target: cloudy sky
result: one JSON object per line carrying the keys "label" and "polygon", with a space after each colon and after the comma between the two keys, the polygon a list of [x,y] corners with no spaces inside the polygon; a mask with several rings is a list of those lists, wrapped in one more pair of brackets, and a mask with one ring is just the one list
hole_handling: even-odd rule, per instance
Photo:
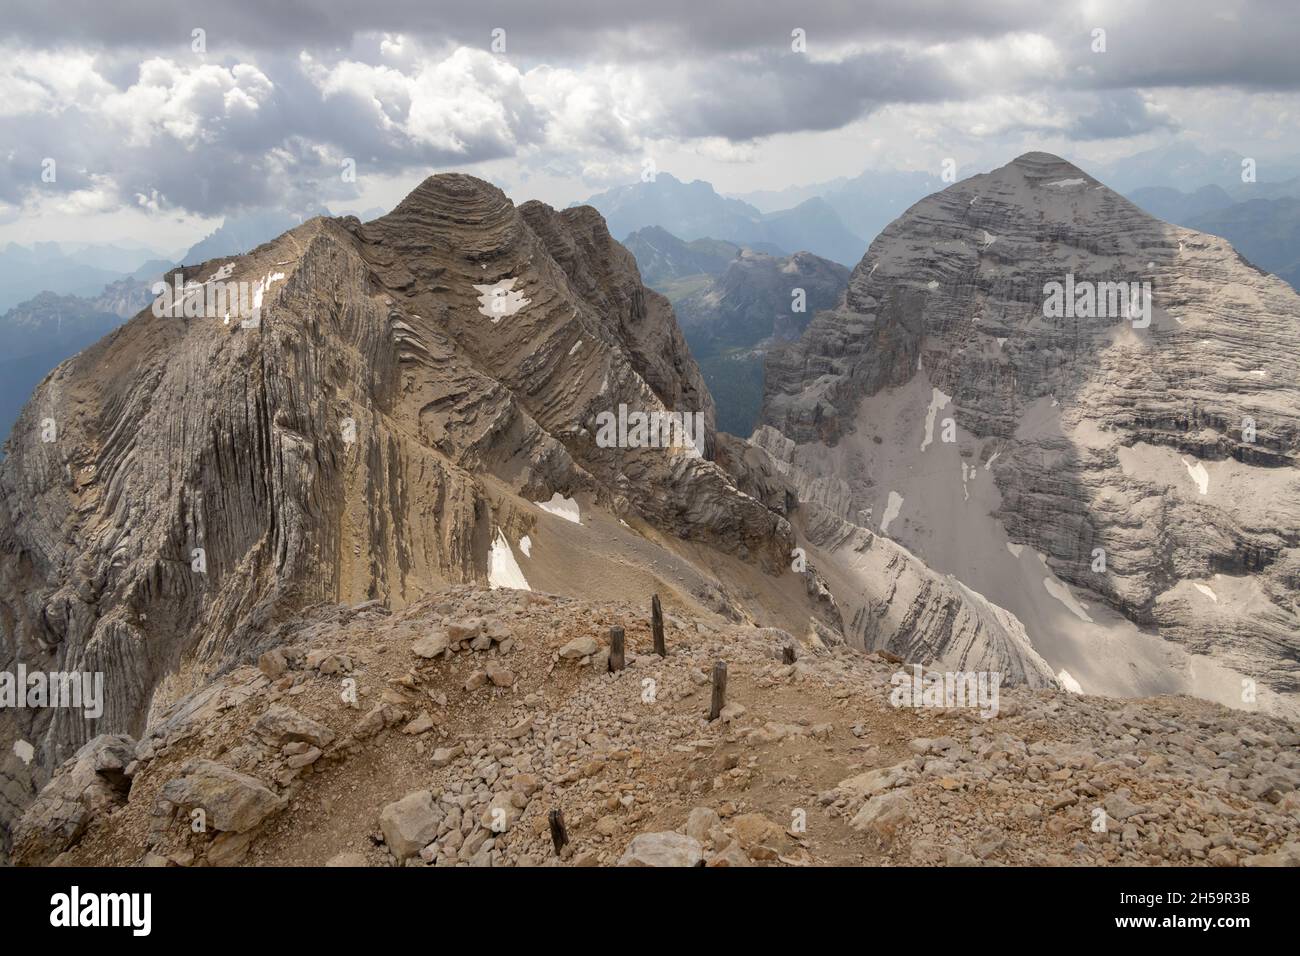
{"label": "cloudy sky", "polygon": [[457,168],[494,180],[519,201],[535,197],[560,205],[637,178],[646,159],[683,179],[705,178],[726,192],[772,189],[858,174],[865,168],[938,170],[947,156],[969,170],[997,165],[1028,149],[1048,149],[1081,162],[1113,159],[1174,141],[1267,159],[1300,154],[1300,22],[1293,0],[1090,0],[947,0],[807,0],[785,3],[762,0],[468,0],[130,0],[0,1],[0,241],[133,239],[165,251],[190,244],[239,207],[327,205],[336,212],[390,206],[429,173]]}

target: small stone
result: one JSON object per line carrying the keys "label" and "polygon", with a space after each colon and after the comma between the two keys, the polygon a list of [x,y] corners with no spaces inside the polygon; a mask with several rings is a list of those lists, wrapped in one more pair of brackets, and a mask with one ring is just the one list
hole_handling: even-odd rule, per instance
{"label": "small stone", "polygon": [[633,839],[619,860],[617,866],[625,867],[693,867],[702,865],[703,853],[701,844],[693,838],[670,831],[639,834]]}
{"label": "small stone", "polygon": [[784,833],[780,826],[758,813],[748,813],[736,817],[732,823],[735,837],[743,849],[749,851],[761,844],[772,846],[783,839]]}
{"label": "small stone", "polygon": [[445,654],[451,646],[450,638],[446,632],[439,630],[435,630],[421,637],[414,642],[411,649],[416,656],[426,659],[431,659]]}
{"label": "small stone", "polygon": [[707,867],[747,867],[751,865],[749,858],[738,842],[733,840],[721,851],[710,857],[707,863]]}
{"label": "small stone", "polygon": [[851,822],[851,826],[856,830],[873,832],[884,842],[890,842],[900,829],[913,818],[910,803],[911,788],[902,788],[880,794],[867,801]]}
{"label": "small stone", "polygon": [[723,706],[719,713],[720,718],[725,722],[730,723],[744,715],[747,709],[744,705],[738,702],[730,702]]}
{"label": "small stone", "polygon": [[302,741],[316,747],[325,747],[335,739],[335,733],[327,727],[289,707],[281,705],[274,705],[258,719],[254,726],[254,731],[267,741],[278,746],[295,741]]}
{"label": "small stone", "polygon": [[712,829],[720,824],[720,817],[716,811],[708,807],[696,807],[689,814],[685,828],[686,834],[702,844],[708,840],[708,835]]}
{"label": "small stone", "polygon": [[436,748],[432,756],[432,762],[435,767],[445,767],[464,754],[465,750],[463,746]]}
{"label": "small stone", "polygon": [[1103,800],[1103,806],[1108,816],[1116,820],[1122,821],[1140,813],[1144,812],[1145,808],[1130,801],[1125,795],[1118,793],[1112,793]]}
{"label": "small stone", "polygon": [[314,764],[322,755],[322,751],[318,748],[311,748],[303,753],[291,756],[286,761],[286,766],[292,769],[299,769]]}
{"label": "small stone", "polygon": [[520,815],[520,808],[515,805],[512,793],[503,791],[494,795],[480,816],[479,821],[482,826],[495,834],[506,833]]}
{"label": "small stone", "polygon": [[254,834],[248,832],[240,833],[223,832],[218,834],[208,849],[206,858],[209,865],[219,867],[233,866],[239,863],[248,854]]}
{"label": "small stone", "polygon": [[600,646],[594,637],[584,636],[572,640],[563,646],[559,652],[559,656],[564,659],[577,659],[587,657],[594,654],[599,650]]}
{"label": "small stone", "polygon": [[278,647],[260,655],[258,659],[258,670],[272,680],[279,678],[287,670],[288,664],[284,654]]}
{"label": "small stone", "polygon": [[402,733],[409,735],[417,735],[425,733],[433,729],[435,725],[431,717],[426,713],[422,713],[411,721],[403,728]]}

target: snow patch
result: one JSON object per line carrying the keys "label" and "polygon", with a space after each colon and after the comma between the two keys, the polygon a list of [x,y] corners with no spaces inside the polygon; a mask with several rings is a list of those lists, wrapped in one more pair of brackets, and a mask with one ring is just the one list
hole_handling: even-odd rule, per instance
{"label": "snow patch", "polygon": [[557,491],[548,502],[535,502],[536,505],[545,511],[563,519],[581,525],[579,503],[573,498],[564,498]]}
{"label": "snow patch", "polygon": [[519,548],[526,557],[531,557],[531,540],[529,536],[525,535],[521,539],[519,543]]}
{"label": "snow patch", "polygon": [[1209,486],[1209,475],[1203,463],[1199,462],[1192,463],[1185,458],[1180,458],[1187,470],[1190,476],[1195,483],[1201,495],[1207,495]]}
{"label": "snow patch", "polygon": [[489,585],[491,589],[506,588],[522,590],[531,590],[502,531],[498,527],[489,557]]}
{"label": "snow patch", "polygon": [[1217,596],[1213,590],[1209,586],[1196,582],[1192,582],[1194,587],[1217,604]]}
{"label": "snow patch", "polygon": [[492,284],[482,285],[474,284],[474,288],[479,294],[479,306],[478,310],[481,314],[490,318],[493,324],[498,323],[502,317],[514,315],[531,302],[522,292],[511,291],[518,279],[511,277]]}
{"label": "snow patch", "polygon": [[889,525],[898,515],[904,502],[904,498],[896,492],[892,491],[889,494],[886,508],[881,520],[881,534],[887,534]]}
{"label": "snow patch", "polygon": [[925,424],[925,435],[919,449],[923,452],[933,440],[933,433],[936,413],[950,402],[951,398],[937,388],[933,388],[931,400],[927,412]]}
{"label": "snow patch", "polygon": [[1006,545],[1007,550],[1015,557],[1019,558],[1025,546],[1022,544],[1007,542]]}
{"label": "snow patch", "polygon": [[1065,188],[1084,184],[1085,180],[1081,178],[1070,178],[1046,183],[1046,187],[1052,187]]}
{"label": "snow patch", "polygon": [[13,745],[13,752],[25,765],[29,765],[34,757],[35,751],[33,745],[23,739],[17,739]]}
{"label": "snow patch", "polygon": [[1066,691],[1076,694],[1084,694],[1083,689],[1076,679],[1066,670],[1062,669],[1056,676],[1058,680]]}
{"label": "snow patch", "polygon": [[1050,577],[1044,577],[1043,582],[1045,588],[1051,596],[1055,598],[1077,617],[1085,622],[1094,623],[1090,617],[1071,592],[1068,586]]}
{"label": "snow patch", "polygon": [[576,353],[583,343],[583,340],[579,339],[575,344],[569,351],[568,354],[571,357]]}

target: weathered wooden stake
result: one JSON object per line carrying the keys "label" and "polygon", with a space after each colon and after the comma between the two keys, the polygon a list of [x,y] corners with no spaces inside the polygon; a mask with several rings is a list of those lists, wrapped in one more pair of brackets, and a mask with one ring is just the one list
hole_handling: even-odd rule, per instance
{"label": "weathered wooden stake", "polygon": [[608,662],[610,672],[624,669],[625,663],[624,638],[624,629],[620,626],[612,626],[610,630],[610,652]]}
{"label": "weathered wooden stake", "polygon": [[652,600],[652,628],[655,653],[662,657],[666,657],[666,649],[662,608],[659,595],[655,594]]}
{"label": "weathered wooden stake", "polygon": [[725,662],[719,661],[714,664],[712,675],[712,691],[711,706],[709,716],[710,721],[718,719],[725,704],[727,677],[727,666]]}
{"label": "weathered wooden stake", "polygon": [[787,643],[782,647],[782,657],[783,663],[788,665],[796,662],[796,651],[793,644]]}
{"label": "weathered wooden stake", "polygon": [[562,810],[552,809],[548,816],[551,835],[556,854],[560,855],[563,848],[569,841]]}

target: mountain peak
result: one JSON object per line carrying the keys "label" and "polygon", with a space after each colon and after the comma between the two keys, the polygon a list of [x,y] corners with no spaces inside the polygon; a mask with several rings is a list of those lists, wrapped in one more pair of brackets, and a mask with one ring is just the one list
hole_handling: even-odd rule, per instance
{"label": "mountain peak", "polygon": [[414,212],[442,209],[453,207],[460,209],[488,206],[498,207],[511,202],[502,190],[489,182],[464,173],[439,173],[427,177],[408,194],[388,215],[402,218]]}
{"label": "mountain peak", "polygon": [[1081,178],[1090,183],[1096,183],[1096,180],[1072,163],[1057,155],[1041,151],[1030,151],[1017,157],[1008,164],[992,174],[996,175],[1004,170],[1015,170],[1029,179],[1064,179]]}

